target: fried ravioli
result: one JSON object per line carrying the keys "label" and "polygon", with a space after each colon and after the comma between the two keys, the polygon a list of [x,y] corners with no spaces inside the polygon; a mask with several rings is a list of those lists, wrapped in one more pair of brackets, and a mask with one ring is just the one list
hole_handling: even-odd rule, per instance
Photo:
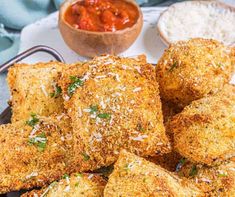
{"label": "fried ravioli", "polygon": [[61,63],[55,62],[51,62],[49,63],[40,63],[32,65],[26,64],[17,64],[10,68],[8,74],[7,78],[12,98],[11,101],[13,115],[12,113],[12,122],[20,120],[27,120],[32,112],[42,116],[48,116],[54,113],[60,113],[64,110],[62,97],[60,95],[61,89],[57,86],[56,81],[59,73],[65,65]]}
{"label": "fried ravioli", "polygon": [[115,163],[113,172],[110,176],[107,184],[104,191],[104,197],[114,197],[118,196],[127,197],[134,197],[139,196],[143,197],[156,196],[156,197],[163,196],[177,196],[181,197],[196,196],[202,196],[202,192],[190,182],[188,180],[179,178],[172,173],[146,160],[126,151],[122,151],[117,162]]}
{"label": "fried ravioli", "polygon": [[187,178],[195,182],[195,185],[202,190],[205,194],[205,196],[234,196],[235,192],[235,162],[233,161],[224,162],[224,163],[218,166],[209,167],[204,165],[197,165],[186,161],[178,172],[179,175]]}
{"label": "fried ravioli", "polygon": [[[0,126],[0,140],[1,144],[0,159],[0,193],[5,193],[10,191],[14,191],[22,189],[29,189],[35,187],[40,187],[60,178],[67,170],[69,164],[69,160],[71,156],[70,150],[72,151],[70,144],[71,144],[71,130],[69,126],[64,123],[62,125],[62,120],[60,119],[59,123],[53,118],[40,117],[34,114],[27,122],[23,121],[19,121],[14,123]],[[58,118],[63,118],[65,123],[65,118],[60,116]]]}
{"label": "fried ravioli", "polygon": [[223,90],[219,93],[213,96],[209,96],[193,102],[190,106],[185,107],[183,111],[175,116],[169,124],[169,130],[173,133],[174,137],[174,148],[183,156],[195,163],[201,163],[209,165],[214,165],[220,162],[231,158],[235,156],[235,85],[226,85]]}
{"label": "fried ravioli", "polygon": [[43,189],[39,190],[34,190],[21,195],[21,197],[33,197],[37,196],[50,197],[62,197],[66,196],[67,197],[102,197],[103,195],[103,191],[106,184],[106,182],[100,175],[89,173],[77,173],[70,176],[69,176],[65,174],[62,179],[58,182],[54,182],[47,187]]}
{"label": "fried ravioli", "polygon": [[214,40],[196,38],[188,41],[180,41],[172,45],[166,50],[156,66],[156,73],[159,84],[160,93],[162,98],[166,101],[174,103],[181,107],[183,107],[189,104],[193,101],[204,97],[209,94],[213,94],[220,91],[226,83],[230,81],[234,68],[234,63],[235,57],[232,53],[231,49]]}
{"label": "fried ravioli", "polygon": [[62,77],[59,81],[59,84],[62,88],[65,101],[65,106],[72,121],[73,130],[78,139],[77,144],[84,143],[84,151],[83,155],[86,160],[95,161],[95,165],[88,170],[93,170],[103,166],[107,166],[115,162],[118,158],[119,152],[122,148],[142,156],[152,156],[169,152],[170,145],[165,133],[161,108],[159,93],[153,66],[147,63],[142,59],[121,58],[113,56],[101,56],[79,66],[75,65],[70,67],[63,72]]}

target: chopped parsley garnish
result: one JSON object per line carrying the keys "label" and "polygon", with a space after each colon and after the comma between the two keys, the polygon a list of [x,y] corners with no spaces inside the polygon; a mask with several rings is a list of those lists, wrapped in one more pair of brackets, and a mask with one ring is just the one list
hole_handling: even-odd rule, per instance
{"label": "chopped parsley garnish", "polygon": [[186,161],[186,158],[181,158],[179,162],[181,165],[184,165]]}
{"label": "chopped parsley garnish", "polygon": [[136,127],[137,131],[139,131],[143,132],[144,130],[141,124],[139,122]]}
{"label": "chopped parsley garnish", "polygon": [[111,118],[111,114],[107,113],[101,113],[96,116],[102,119],[110,119]]}
{"label": "chopped parsley garnish", "polygon": [[83,85],[83,81],[79,78],[76,76],[70,76],[70,79],[72,83],[68,86],[68,94],[71,95],[74,93],[77,88]]}
{"label": "chopped parsley garnish", "polygon": [[42,152],[44,151],[46,147],[46,143],[41,142],[39,143],[38,144],[38,150]]}
{"label": "chopped parsley garnish", "polygon": [[198,171],[196,165],[193,165],[191,171],[190,170],[189,176],[195,176],[196,175]]}
{"label": "chopped parsley garnish", "polygon": [[170,69],[169,68],[169,72],[172,72],[177,66],[178,65],[177,62],[174,62]]}
{"label": "chopped parsley garnish", "polygon": [[75,187],[78,187],[79,185],[78,181],[76,184],[75,182]]}
{"label": "chopped parsley garnish", "polygon": [[224,173],[221,173],[217,175],[220,177],[226,177],[228,175]]}
{"label": "chopped parsley garnish", "polygon": [[125,164],[124,169],[124,170],[128,171],[129,169],[129,164]]}
{"label": "chopped parsley garnish", "polygon": [[83,157],[84,162],[85,161],[88,161],[90,158],[90,156],[85,153],[82,153]]}
{"label": "chopped parsley garnish", "polygon": [[90,110],[86,111],[93,115],[93,113],[95,117],[93,118],[97,118],[110,120],[111,118],[111,114],[109,113],[104,113],[106,112],[103,113],[99,111],[99,109],[98,105],[90,105],[89,109]]}
{"label": "chopped parsley garnish", "polygon": [[76,176],[79,177],[83,177],[83,174],[81,173],[76,173]]}
{"label": "chopped parsley garnish", "polygon": [[91,105],[90,108],[90,114],[93,114],[98,111],[98,105]]}
{"label": "chopped parsley garnish", "polygon": [[31,114],[31,118],[27,121],[26,120],[26,124],[32,127],[34,127],[39,121],[39,119],[38,119],[36,114],[32,113],[34,114]]}
{"label": "chopped parsley garnish", "polygon": [[46,146],[47,140],[46,136],[44,132],[42,132],[42,133],[38,135],[35,137],[30,137],[28,141],[29,144],[32,145],[36,145],[39,151],[41,152],[45,150]]}
{"label": "chopped parsley garnish", "polygon": [[49,95],[52,97],[53,99],[53,97],[56,98],[60,95],[62,91],[61,86],[60,88],[57,84],[55,87],[55,91]]}
{"label": "chopped parsley garnish", "polygon": [[215,64],[219,67],[222,67],[225,66],[221,63],[220,63]]}
{"label": "chopped parsley garnish", "polygon": [[66,172],[62,177],[62,179],[70,178],[69,177],[69,176]]}

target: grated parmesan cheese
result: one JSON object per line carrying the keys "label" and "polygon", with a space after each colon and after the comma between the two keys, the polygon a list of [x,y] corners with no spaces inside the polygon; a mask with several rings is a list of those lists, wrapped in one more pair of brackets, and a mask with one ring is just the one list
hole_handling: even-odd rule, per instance
{"label": "grated parmesan cheese", "polygon": [[36,125],[35,125],[30,134],[29,137],[32,138],[34,137],[34,135],[40,128],[39,124],[38,124]]}
{"label": "grated parmesan cheese", "polygon": [[66,177],[66,181],[68,185],[70,182],[69,177]]}
{"label": "grated parmesan cheese", "polygon": [[137,92],[141,90],[141,87],[136,87],[138,88],[133,89],[133,92]]}
{"label": "grated parmesan cheese", "polygon": [[116,92],[112,94],[112,97],[118,97],[122,95],[121,93],[117,92]]}
{"label": "grated parmesan cheese", "polygon": [[94,78],[99,79],[106,78],[106,75],[100,75],[102,76],[97,76]]}
{"label": "grated parmesan cheese", "polygon": [[102,97],[102,101],[101,99],[100,104],[103,110],[104,109],[106,108],[106,104],[104,102]]}
{"label": "grated parmesan cheese", "polygon": [[90,113],[91,111],[91,109],[87,108],[89,109],[83,109],[84,112]]}
{"label": "grated parmesan cheese", "polygon": [[26,179],[30,179],[30,178],[38,176],[38,172],[32,172],[32,173],[26,176]]}
{"label": "grated parmesan cheese", "polygon": [[83,77],[83,78],[80,79],[83,81],[84,81],[88,80],[91,74],[92,73],[87,72]]}
{"label": "grated parmesan cheese", "polygon": [[135,66],[135,68],[138,72],[139,73],[141,74],[141,70],[140,66]]}
{"label": "grated parmesan cheese", "polygon": [[204,1],[206,2],[198,1],[191,1],[187,2],[177,3],[171,6],[168,10],[163,13],[159,19],[158,25],[158,29],[164,38],[170,43],[175,42],[179,40],[189,40],[187,39],[198,37],[210,39],[215,39],[222,42],[226,45],[234,44],[235,40],[235,11],[231,9],[227,6],[224,6],[218,2],[214,1]]}
{"label": "grated parmesan cheese", "polygon": [[101,142],[102,141],[102,137],[101,133],[93,133],[93,137],[94,137],[96,141]]}
{"label": "grated parmesan cheese", "polygon": [[56,116],[57,120],[59,120],[59,121],[66,115],[63,113],[60,115]]}
{"label": "grated parmesan cheese", "polygon": [[40,87],[43,93],[47,98],[48,96],[48,94],[44,85],[45,84],[41,84]]}
{"label": "grated parmesan cheese", "polygon": [[95,175],[91,174],[88,176],[88,179],[93,179],[91,178]]}
{"label": "grated parmesan cheese", "polygon": [[206,178],[201,178],[201,181],[208,183],[211,183],[211,180]]}
{"label": "grated parmesan cheese", "polygon": [[64,192],[69,192],[70,190],[70,186],[69,185],[65,187]]}
{"label": "grated parmesan cheese", "polygon": [[128,70],[127,69],[131,70],[133,69],[129,66],[123,64],[122,67],[124,70]]}
{"label": "grated parmesan cheese", "polygon": [[133,100],[131,100],[130,103],[133,104],[136,102]]}
{"label": "grated parmesan cheese", "polygon": [[123,91],[127,90],[126,89],[126,86],[122,85],[118,85],[117,88],[118,89],[119,89]]}
{"label": "grated parmesan cheese", "polygon": [[81,107],[78,107],[78,117],[81,118],[82,116],[82,112]]}
{"label": "grated parmesan cheese", "polygon": [[142,141],[149,136],[145,135],[140,135],[136,137],[130,137],[131,140],[138,141]]}
{"label": "grated parmesan cheese", "polygon": [[69,96],[65,94],[65,95],[62,96],[65,101],[67,101],[71,98]]}

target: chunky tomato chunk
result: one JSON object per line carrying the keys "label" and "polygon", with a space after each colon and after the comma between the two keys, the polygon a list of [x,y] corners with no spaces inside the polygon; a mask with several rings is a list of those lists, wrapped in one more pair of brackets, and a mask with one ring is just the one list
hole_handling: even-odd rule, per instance
{"label": "chunky tomato chunk", "polygon": [[122,0],[85,0],[83,1],[79,1],[71,5],[68,9],[65,15],[66,21],[74,27],[80,29],[92,31],[114,31],[123,29],[134,25],[138,18],[138,11],[136,7],[130,3],[126,2]]}

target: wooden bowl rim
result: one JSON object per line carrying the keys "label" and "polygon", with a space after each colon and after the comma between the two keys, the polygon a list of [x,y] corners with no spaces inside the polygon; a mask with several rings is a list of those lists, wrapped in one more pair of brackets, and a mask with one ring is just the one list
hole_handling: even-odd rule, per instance
{"label": "wooden bowl rim", "polygon": [[218,7],[220,7],[231,10],[231,11],[235,12],[235,7],[219,1],[209,0],[205,1],[201,0],[197,1],[191,1],[181,2],[175,3],[170,6],[160,14],[160,15],[157,22],[157,30],[159,33],[160,37],[165,44],[165,45],[169,46],[168,45],[172,44],[172,42],[170,42],[168,38],[165,34],[161,29],[159,23],[159,22],[163,17],[165,13],[169,11],[170,8],[174,7],[179,4],[182,4],[189,3],[189,2],[193,4],[197,3],[206,4],[211,3],[212,5],[212,3]]}
{"label": "wooden bowl rim", "polygon": [[139,6],[136,2],[135,0],[123,0],[130,3],[136,7],[138,11],[138,18],[135,24],[130,27],[129,27],[119,30],[112,32],[107,32],[91,31],[87,30],[77,29],[73,27],[64,19],[64,15],[68,7],[72,4],[79,1],[83,1],[81,0],[66,0],[61,6],[59,10],[59,22],[60,24],[63,23],[73,31],[80,33],[83,33],[97,35],[107,35],[122,34],[130,31],[136,28],[138,25],[143,23],[143,15],[141,10]]}

